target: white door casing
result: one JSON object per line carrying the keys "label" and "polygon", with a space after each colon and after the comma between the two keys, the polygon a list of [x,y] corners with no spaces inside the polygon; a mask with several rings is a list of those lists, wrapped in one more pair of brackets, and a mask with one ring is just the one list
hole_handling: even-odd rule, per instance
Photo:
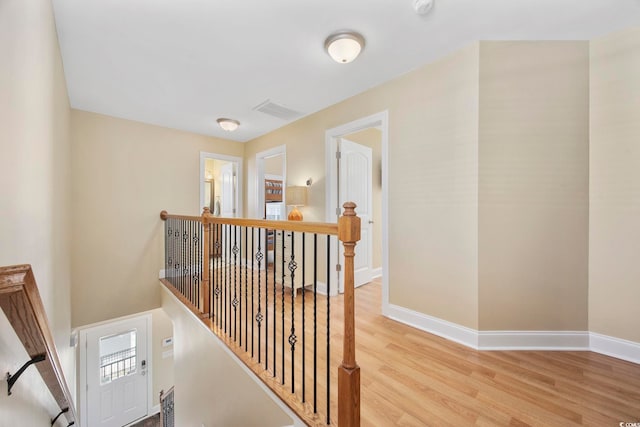
{"label": "white door casing", "polygon": [[[389,309],[389,275],[387,274],[389,266],[389,252],[387,243],[389,238],[388,227],[389,210],[388,205],[388,172],[389,132],[389,113],[385,110],[326,130],[325,135],[326,207],[326,222],[337,222],[338,196],[337,198],[338,187],[337,183],[338,177],[336,157],[338,138],[372,127],[378,128],[381,132],[381,139],[382,209],[382,217],[374,219],[381,222],[382,236],[382,315],[388,315]],[[331,259],[333,264],[337,256],[337,245],[331,245]],[[329,295],[336,295],[333,279]],[[359,208],[356,208],[356,213],[360,215]],[[355,249],[357,255],[359,243]],[[340,275],[336,274],[339,280]],[[342,288],[342,282],[339,287]]]}
{"label": "white door casing", "polygon": [[[356,204],[356,211],[361,220],[361,239],[356,245],[354,263],[354,286],[358,287],[371,281],[373,273],[372,222],[372,149],[340,137],[339,142],[340,151],[339,162],[339,206],[342,207],[344,203],[350,201]],[[343,247],[340,243],[339,259],[343,261]],[[343,271],[341,271],[340,280],[342,292],[343,276]]]}
{"label": "white door casing", "polygon": [[81,331],[81,391],[85,392],[82,407],[82,425],[89,427],[121,427],[148,415],[151,368],[147,339],[150,335],[150,316],[142,316],[100,325]]}
{"label": "white door casing", "polygon": [[226,217],[236,217],[236,177],[234,163],[230,162],[223,165],[221,168],[222,185],[221,186],[222,190],[221,205],[221,216]]}
{"label": "white door casing", "polygon": [[204,152],[200,152],[200,190],[199,205],[197,210],[198,214],[202,214],[202,209],[205,204],[205,190],[206,168],[206,160],[210,159],[233,163],[233,167],[235,174],[235,203],[232,209],[235,209],[235,216],[241,216],[243,211],[243,160],[241,157],[231,156],[221,154]]}

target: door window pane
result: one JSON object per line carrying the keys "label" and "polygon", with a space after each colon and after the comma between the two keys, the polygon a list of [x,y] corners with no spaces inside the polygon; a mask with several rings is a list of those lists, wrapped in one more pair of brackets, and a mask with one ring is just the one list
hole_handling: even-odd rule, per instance
{"label": "door window pane", "polygon": [[100,369],[100,381],[102,385],[110,382],[125,376],[135,374],[137,365],[136,360],[136,331],[135,329],[116,335],[106,336],[99,339]]}

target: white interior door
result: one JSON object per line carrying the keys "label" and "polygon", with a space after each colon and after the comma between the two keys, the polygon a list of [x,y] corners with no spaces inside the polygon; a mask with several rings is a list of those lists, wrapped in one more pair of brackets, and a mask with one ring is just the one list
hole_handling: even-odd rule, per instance
{"label": "white interior door", "polygon": [[146,416],[148,407],[147,350],[147,317],[142,317],[92,328],[86,332],[86,359],[87,427],[121,427]]}
{"label": "white interior door", "polygon": [[[339,144],[340,148],[339,181],[339,205],[341,209],[344,203],[348,201],[354,202],[357,206],[356,211],[361,220],[361,240],[356,244],[354,263],[354,285],[358,287],[371,281],[373,276],[372,227],[372,149],[345,139],[341,139]],[[343,263],[343,247],[340,243],[340,259]],[[342,272],[340,277],[341,289],[344,282]]]}
{"label": "white interior door", "polygon": [[236,189],[235,183],[236,183],[234,166],[234,162],[229,162],[221,166],[222,187],[221,208],[221,216],[226,217],[235,217],[236,211]]}

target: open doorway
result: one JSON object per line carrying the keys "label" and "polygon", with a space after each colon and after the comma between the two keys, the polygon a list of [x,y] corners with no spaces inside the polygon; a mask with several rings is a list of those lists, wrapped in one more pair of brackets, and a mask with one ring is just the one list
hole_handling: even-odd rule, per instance
{"label": "open doorway", "polygon": [[[386,155],[388,148],[388,112],[382,112],[326,131],[326,163],[327,183],[326,202],[327,210],[326,217],[328,222],[336,222],[342,209],[342,204],[347,201],[354,201],[358,206],[355,210],[362,219],[361,240],[356,247],[355,268],[355,286],[370,282],[374,278],[382,276],[383,288],[383,302],[388,300],[388,280],[384,273],[388,264],[387,239],[387,186]],[[339,284],[339,291],[343,292],[343,272],[339,267],[336,273]],[[336,252],[338,259],[342,259],[342,246],[338,244],[332,250],[332,258]]]}
{"label": "open doorway", "polygon": [[286,146],[282,145],[256,154],[256,189],[257,199],[256,210],[254,213],[255,218],[278,220],[284,220],[287,216],[286,208],[284,203],[286,188]]}
{"label": "open doorway", "polygon": [[216,216],[229,217],[238,217],[243,215],[242,199],[242,159],[237,157],[201,152],[200,157],[200,202],[199,213],[205,207],[209,207],[211,213]]}

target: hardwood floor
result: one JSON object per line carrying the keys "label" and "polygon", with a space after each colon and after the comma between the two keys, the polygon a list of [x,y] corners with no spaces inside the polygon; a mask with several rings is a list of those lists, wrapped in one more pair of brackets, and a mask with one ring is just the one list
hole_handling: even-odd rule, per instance
{"label": "hardwood floor", "polygon": [[362,413],[363,425],[379,426],[470,425],[516,425],[561,426],[571,425],[618,426],[620,422],[640,422],[640,365],[589,352],[501,351],[477,351],[385,318],[380,315],[380,283],[376,282],[357,289],[357,357],[362,373]]}
{"label": "hardwood floor", "polygon": [[[640,422],[640,365],[589,352],[501,351],[477,351],[386,318],[381,315],[381,283],[377,280],[356,290],[356,357],[361,369],[361,418],[363,426],[465,426],[469,425],[554,426],[580,425],[599,426],[617,426],[622,422]],[[261,363],[257,362],[257,327],[254,334],[254,360],[244,350],[246,336],[251,333],[251,325],[237,332],[245,336],[234,341],[230,328],[225,333],[209,322],[210,326],[251,369],[295,410],[312,412],[313,392],[313,342],[311,333],[313,324],[312,293],[307,292],[305,298],[305,405],[301,405],[302,349],[301,310],[303,298],[300,291],[295,299],[294,315],[297,341],[294,357],[294,393],[291,392],[291,351],[287,341],[291,325],[291,295],[289,291],[281,292],[279,285],[274,292],[271,282],[268,286],[270,310],[262,325]],[[311,425],[326,424],[326,368],[327,364],[326,339],[327,298],[317,295],[318,321],[316,370],[317,384],[317,416],[305,419]],[[330,298],[330,387],[332,399],[329,406],[331,422],[337,420],[337,370],[342,354],[342,296]],[[274,299],[277,331],[274,342],[273,327]],[[238,319],[244,319],[246,305],[238,309]],[[230,325],[234,324],[233,310],[226,313]],[[264,342],[265,326],[269,329],[268,348]],[[277,375],[273,375],[274,347]],[[263,285],[261,296],[263,305],[266,295]],[[283,381],[281,368],[284,361],[285,375]],[[253,318],[256,312],[249,311],[248,318]],[[264,370],[268,351],[268,368]],[[282,320],[282,306],[286,314]]]}

